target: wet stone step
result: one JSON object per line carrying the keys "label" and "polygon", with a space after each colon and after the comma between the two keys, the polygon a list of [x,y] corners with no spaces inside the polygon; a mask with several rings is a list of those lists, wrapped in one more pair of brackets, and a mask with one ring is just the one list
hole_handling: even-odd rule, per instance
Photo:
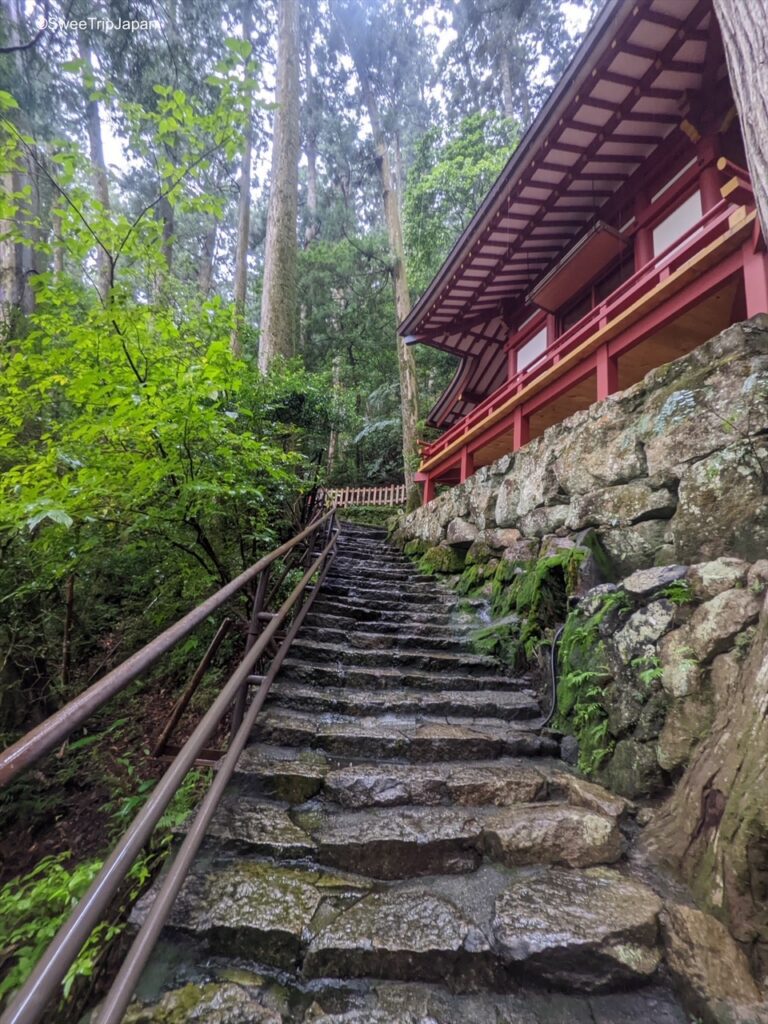
{"label": "wet stone step", "polygon": [[529,688],[531,680],[527,677],[515,678],[470,671],[466,672],[432,671],[413,669],[404,666],[400,668],[345,665],[341,663],[317,662],[286,657],[280,675],[280,681],[302,683],[320,688],[327,686],[340,686],[373,690],[399,689],[406,687],[435,691],[484,690],[520,692]]}
{"label": "wet stone step", "polygon": [[425,892],[387,892],[369,894],[335,919],[311,940],[304,964],[304,974],[309,977],[363,978],[368,977],[442,982],[455,991],[475,991],[487,987],[504,989],[506,980],[493,955],[487,937],[454,903],[442,896]]}
{"label": "wet stone step", "polygon": [[359,583],[340,585],[325,583],[321,591],[325,597],[346,601],[362,602],[371,607],[383,607],[398,608],[424,605],[435,606],[455,603],[455,597],[436,595],[410,584],[403,585],[394,583],[367,588]]}
{"label": "wet stone step", "polygon": [[318,616],[313,616],[306,619],[313,625],[303,625],[299,635],[299,640],[335,644],[343,644],[356,649],[384,650],[413,647],[429,650],[474,653],[470,639],[461,637],[454,629],[443,629],[437,636],[434,627],[413,627],[407,631],[400,627],[391,627],[390,631],[371,631],[358,629],[352,632],[344,628],[339,628],[338,622],[332,622],[333,617],[325,617],[325,621],[317,621]]}
{"label": "wet stone step", "polygon": [[[312,921],[322,903],[335,912],[358,901],[371,884],[362,879],[350,879],[334,873],[241,859],[222,866],[207,867],[199,862],[187,878],[173,906],[168,922],[169,928],[194,935],[212,955],[236,956],[287,969],[295,968],[300,964]],[[135,906],[131,918],[133,925],[140,925],[151,907],[158,887],[153,886]]]}
{"label": "wet stone step", "polygon": [[326,597],[321,590],[313,606],[313,614],[330,614],[361,622],[408,624],[447,626],[451,623],[453,615],[445,606],[440,606],[441,610],[432,610],[425,607],[418,609],[373,609],[368,604],[336,600]]}
{"label": "wet stone step", "polygon": [[287,986],[255,971],[227,969],[210,962],[199,967],[205,983],[190,983],[164,991],[161,997],[138,1000],[130,1005],[123,1024],[179,1024],[192,1020],[207,1024],[640,1024],[689,1024],[691,1017],[683,1012],[669,992],[657,984],[626,993],[585,995],[532,991],[501,994],[493,992],[457,994],[438,984],[383,981],[379,979],[345,981],[316,979],[304,983],[297,977]]}
{"label": "wet stone step", "polygon": [[400,669],[415,669],[431,672],[466,675],[504,675],[496,659],[485,655],[420,650],[416,649],[393,649],[377,650],[336,644],[309,642],[298,636],[291,648],[292,659],[307,661],[311,659],[317,664],[336,664],[349,666]]}
{"label": "wet stone step", "polygon": [[376,757],[402,759],[418,762],[458,760],[483,760],[507,755],[511,756],[553,754],[557,751],[557,743],[552,739],[493,719],[433,719],[426,717],[389,716],[372,718],[317,715],[271,708],[258,720],[252,739],[279,745],[308,747],[323,750],[333,755],[366,758]]}
{"label": "wet stone step", "polygon": [[421,576],[404,573],[369,576],[350,569],[349,573],[329,572],[323,588],[358,588],[362,592],[373,595],[379,592],[400,594],[409,593],[423,595],[432,598],[442,598],[452,595],[450,591],[430,585],[430,581]]}
{"label": "wet stone step", "polygon": [[398,879],[427,875],[445,875],[475,871],[484,857],[510,867],[546,864],[586,867],[616,862],[622,855],[622,838],[615,820],[595,812],[564,804],[523,804],[501,809],[493,807],[404,807],[343,812],[326,805],[290,811],[257,798],[233,795],[224,802],[208,831],[208,841],[215,840],[219,849],[224,846],[282,859],[312,858],[316,863],[379,879]]}
{"label": "wet stone step", "polygon": [[[459,620],[453,625],[429,623],[405,623],[388,620],[381,620],[368,622],[357,619],[350,619],[340,614],[334,614],[316,611],[314,605],[307,617],[300,633],[301,638],[307,636],[310,631],[339,631],[340,635],[348,638],[351,643],[356,643],[359,636],[361,645],[365,647],[365,636],[386,636],[397,646],[400,639],[405,643],[414,638],[432,639],[439,643],[454,642],[458,644],[464,649],[471,643],[468,627]],[[337,639],[329,634],[326,641],[331,642]],[[350,621],[354,626],[354,631],[349,631]]]}
{"label": "wet stone step", "polygon": [[270,704],[307,711],[336,712],[347,715],[375,715],[379,713],[402,714],[454,715],[473,717],[494,717],[508,721],[537,718],[541,713],[538,701],[532,696],[521,692],[501,690],[489,691],[437,691],[394,689],[371,691],[327,686],[321,687],[280,682],[275,684],[270,692]]}
{"label": "wet stone step", "polygon": [[372,611],[389,611],[407,613],[432,609],[436,611],[449,611],[456,603],[455,598],[439,598],[430,594],[399,594],[395,591],[390,592],[388,596],[368,596],[354,590],[347,593],[335,593],[322,587],[319,596],[325,602],[331,602],[341,608],[352,608],[359,607]]}

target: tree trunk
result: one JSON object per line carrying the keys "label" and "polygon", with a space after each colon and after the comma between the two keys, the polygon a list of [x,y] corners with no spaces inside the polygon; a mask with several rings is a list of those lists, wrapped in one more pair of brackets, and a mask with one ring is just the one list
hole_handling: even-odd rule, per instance
{"label": "tree trunk", "polygon": [[[30,229],[27,223],[35,211],[29,208],[40,199],[36,183],[37,172],[32,157],[26,156],[23,161],[27,169],[4,172],[0,180],[4,191],[18,193],[28,187],[32,187],[32,198],[29,202],[20,201],[16,225],[11,221],[0,221],[0,324],[4,336],[10,331],[17,314],[28,314],[34,310],[34,295],[28,279],[37,272],[36,254],[32,246],[4,237],[7,232],[13,234],[15,228],[21,226],[25,237],[29,237]],[[22,43],[23,12],[19,4],[15,5],[7,0],[0,0],[0,9],[7,25],[8,46],[18,46]],[[28,79],[22,52],[17,50],[11,56],[14,66],[14,76],[18,81],[18,89],[14,88],[16,94]],[[18,128],[25,130],[23,109],[25,104],[22,98]]]}
{"label": "tree trunk", "polygon": [[218,222],[215,218],[203,238],[202,250],[198,272],[198,288],[204,299],[211,295],[213,285],[215,252],[217,239]]}
{"label": "tree trunk", "polygon": [[315,123],[315,105],[317,98],[312,74],[310,41],[308,37],[305,41],[305,54],[304,58],[305,74],[306,115],[305,120],[305,153],[307,160],[307,221],[305,231],[305,248],[309,246],[319,233],[318,216],[317,167],[317,131]]}
{"label": "tree trunk", "polygon": [[713,5],[721,28],[729,73],[744,140],[749,170],[764,238],[768,238],[768,56],[768,0],[713,0]]}
{"label": "tree trunk", "polygon": [[300,149],[298,0],[278,0],[278,55],[275,111],[261,315],[261,333],[259,347],[259,369],[265,374],[275,358],[292,356],[296,315],[297,228],[298,200],[298,165]]}
{"label": "tree trunk", "polygon": [[[252,93],[247,90],[245,99],[246,121],[243,143],[239,189],[237,243],[236,247],[234,289],[235,321],[231,336],[230,343],[232,353],[237,356],[242,355],[245,330],[245,311],[247,291],[249,238],[250,232],[251,174],[253,136],[253,116]],[[251,0],[244,0],[242,22],[243,38],[251,43],[252,31],[252,21]],[[249,67],[246,73],[250,73],[250,56]]]}
{"label": "tree trunk", "polygon": [[[387,233],[393,259],[392,276],[398,322],[402,321],[410,312],[411,306],[407,280],[400,211],[397,195],[393,189],[392,174],[388,149],[381,124],[377,102],[365,67],[355,61],[371,125],[374,140],[375,158],[379,174]],[[418,399],[415,365],[412,351],[401,338],[396,337],[400,386],[403,442],[402,446],[404,477],[407,490],[412,487],[419,456],[417,443]]]}
{"label": "tree trunk", "polygon": [[508,119],[513,119],[515,115],[514,104],[514,99],[509,58],[507,52],[501,52],[501,70],[502,92],[504,114]]}
{"label": "tree trunk", "polygon": [[[338,408],[341,389],[341,356],[338,354],[334,356],[332,367],[332,394],[333,416],[338,415]],[[339,434],[334,423],[331,429],[329,436],[326,465],[326,472],[328,477],[332,476],[339,440]]]}
{"label": "tree trunk", "polygon": [[[107,172],[103,149],[100,114],[98,101],[89,98],[92,91],[93,67],[90,47],[84,35],[80,33],[78,40],[80,58],[84,61],[83,74],[83,85],[86,102],[86,125],[88,134],[93,186],[95,197],[106,213],[111,209]],[[105,246],[99,245],[97,249],[97,286],[102,302],[107,303],[112,283],[112,262]]]}

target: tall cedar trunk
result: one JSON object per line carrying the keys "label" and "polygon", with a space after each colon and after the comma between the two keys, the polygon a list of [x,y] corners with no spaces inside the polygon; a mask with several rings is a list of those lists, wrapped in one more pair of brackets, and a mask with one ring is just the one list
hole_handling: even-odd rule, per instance
{"label": "tall cedar trunk", "polygon": [[307,161],[307,222],[305,230],[305,247],[309,246],[319,233],[318,216],[317,163],[317,131],[314,117],[317,98],[312,72],[311,61],[311,50],[308,37],[305,41],[304,56],[305,72],[306,112],[305,153]]}
{"label": "tall cedar trunk", "polygon": [[214,272],[214,264],[218,227],[218,221],[214,219],[203,238],[202,249],[198,271],[198,288],[204,299],[208,298],[212,292]]}
{"label": "tall cedar trunk", "polygon": [[[377,102],[365,66],[361,61],[355,60],[357,72],[369,116],[374,140],[375,158],[379,174],[388,238],[394,262],[391,273],[393,282],[397,317],[399,323],[409,314],[411,305],[407,281],[399,201],[393,187],[389,154],[381,123]],[[407,490],[413,486],[415,468],[418,464],[417,428],[418,418],[418,399],[415,364],[412,351],[398,336],[396,340],[398,357],[401,403],[403,442],[402,446],[404,477]]]}
{"label": "tall cedar trunk", "polygon": [[[235,321],[230,341],[232,353],[237,356],[242,354],[245,329],[245,310],[247,291],[249,238],[250,232],[251,174],[253,136],[253,121],[252,94],[249,90],[246,94],[246,123],[243,140],[239,189],[237,244],[236,248],[234,289]],[[252,21],[251,0],[244,0],[242,22],[244,39],[251,43],[252,31]]]}
{"label": "tall cedar trunk", "polygon": [[[334,356],[332,367],[332,378],[333,382],[332,401],[334,418],[337,414],[341,390],[341,356],[338,354]],[[327,454],[326,468],[326,472],[329,478],[332,474],[337,452],[339,437],[338,431],[334,425],[330,430]]]}
{"label": "tall cedar trunk", "polygon": [[514,99],[512,86],[510,62],[507,53],[501,53],[501,69],[502,91],[504,114],[509,119],[514,118]]}
{"label": "tall cedar trunk", "polygon": [[297,226],[298,202],[298,165],[300,149],[299,88],[299,41],[298,0],[278,0],[278,56],[275,112],[261,316],[261,333],[259,347],[259,369],[265,374],[275,358],[292,356],[296,314]]}
{"label": "tall cedar trunk", "polygon": [[[3,335],[10,329],[17,314],[29,314],[34,308],[34,294],[30,286],[30,277],[37,272],[35,252],[32,247],[5,237],[6,233],[14,233],[15,225],[10,221],[0,221],[0,327]],[[28,156],[24,161],[26,169],[19,169],[3,173],[0,182],[3,191],[17,193],[33,186],[36,171],[32,157]],[[23,16],[20,9],[9,0],[0,0],[0,7],[7,27],[8,45],[19,46],[22,40],[19,29]],[[21,88],[26,76],[22,52],[17,50],[11,57],[15,66],[14,72]],[[26,236],[29,232],[27,222],[32,211],[27,204],[22,204],[17,215],[18,224],[25,224],[23,231]],[[32,195],[37,199],[38,191],[34,186]],[[25,128],[24,123],[19,123],[20,130]]]}
{"label": "tall cedar trunk", "polygon": [[[84,63],[83,72],[83,83],[86,99],[86,124],[89,142],[90,158],[92,166],[92,178],[95,197],[105,211],[111,210],[106,163],[104,157],[100,115],[98,101],[90,98],[93,75],[93,67],[91,51],[85,36],[81,33],[78,38],[79,51],[81,59]],[[103,246],[97,246],[97,287],[102,300],[106,304],[112,284],[112,264],[109,254]]]}
{"label": "tall cedar trunk", "polygon": [[764,238],[768,239],[768,0],[713,0],[713,5],[721,28],[729,73],[743,134],[749,170]]}

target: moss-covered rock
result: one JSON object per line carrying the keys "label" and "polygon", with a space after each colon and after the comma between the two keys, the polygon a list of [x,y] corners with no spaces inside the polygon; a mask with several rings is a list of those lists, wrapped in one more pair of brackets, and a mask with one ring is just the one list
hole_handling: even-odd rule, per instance
{"label": "moss-covered rock", "polygon": [[405,544],[402,550],[405,555],[416,558],[422,555],[429,549],[429,545],[416,537]]}
{"label": "moss-covered rock", "polygon": [[427,549],[419,560],[418,565],[421,571],[430,574],[448,574],[461,572],[464,566],[465,554],[463,550],[441,544]]}
{"label": "moss-covered rock", "polygon": [[601,774],[601,780],[613,791],[630,799],[650,796],[659,791],[665,782],[657,760],[654,743],[643,743],[633,738],[625,738],[617,743],[609,762]]}

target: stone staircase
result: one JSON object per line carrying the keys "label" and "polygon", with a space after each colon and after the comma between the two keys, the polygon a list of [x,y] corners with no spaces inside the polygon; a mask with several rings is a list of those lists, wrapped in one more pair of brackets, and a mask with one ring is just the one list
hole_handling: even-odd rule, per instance
{"label": "stone staircase", "polygon": [[[126,1020],[138,1024],[285,1022],[324,1024],[626,1024],[648,1019],[656,1024],[683,1024],[688,1020],[665,985],[658,924],[661,901],[647,885],[631,876],[624,856],[626,803],[569,772],[557,759],[557,743],[535,729],[541,713],[531,678],[511,678],[491,659],[474,653],[454,595],[416,572],[407,560],[387,547],[383,531],[345,525],[334,564],[278,680],[169,922]],[[152,898],[151,892],[135,910],[139,920]]]}

